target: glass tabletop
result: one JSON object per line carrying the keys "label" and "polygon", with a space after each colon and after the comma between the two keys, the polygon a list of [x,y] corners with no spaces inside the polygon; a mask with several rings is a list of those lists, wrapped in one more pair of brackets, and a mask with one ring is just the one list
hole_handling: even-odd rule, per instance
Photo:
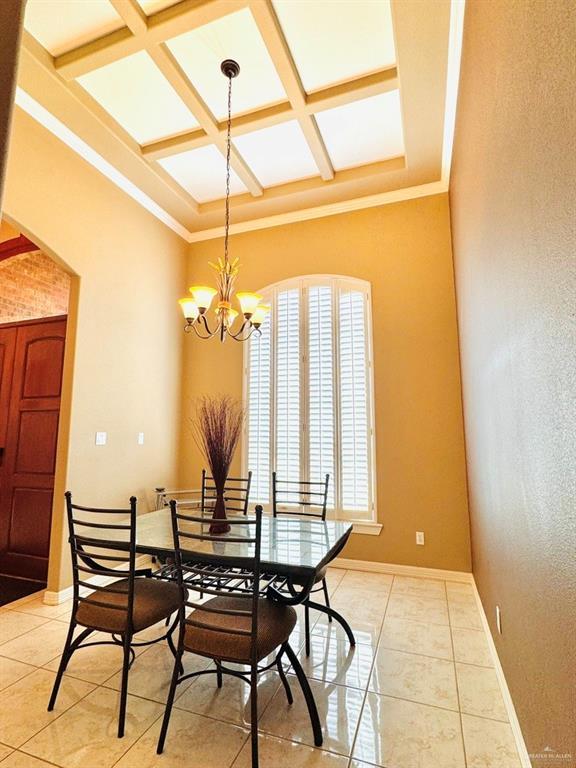
{"label": "glass tabletop", "polygon": [[[261,570],[288,576],[292,575],[311,576],[330,562],[341,551],[351,532],[352,526],[349,522],[321,521],[299,518],[286,518],[264,515],[262,519],[261,552]],[[169,509],[162,509],[139,516],[137,522],[137,552],[156,555],[173,553],[173,536]],[[200,562],[216,562],[223,556],[238,558],[254,556],[254,545],[246,543],[227,542],[227,537],[254,536],[254,526],[240,526],[234,525],[230,534],[220,534],[217,541],[196,541],[186,549],[188,559]],[[201,527],[208,534],[209,519],[206,524],[181,522],[181,529],[199,532]]]}

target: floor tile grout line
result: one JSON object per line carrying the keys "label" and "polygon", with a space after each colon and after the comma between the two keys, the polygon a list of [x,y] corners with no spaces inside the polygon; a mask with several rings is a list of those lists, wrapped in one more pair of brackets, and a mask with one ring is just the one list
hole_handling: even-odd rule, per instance
{"label": "floor tile grout line", "polygon": [[368,690],[376,661],[378,649],[380,642],[387,611],[395,579],[395,575],[392,575],[392,581],[390,585],[390,589],[387,594],[386,603],[375,648],[369,675],[364,693],[362,704],[360,709],[360,713],[352,742],[349,759],[349,767],[351,764],[353,759],[355,759],[354,754],[355,748],[367,698],[368,698]]}
{"label": "floor tile grout line", "polygon": [[[86,698],[97,690],[98,686],[94,684],[87,683],[94,686],[91,690],[82,695],[78,700],[73,702],[69,707],[67,707],[55,717],[51,721],[41,728],[31,736],[22,744],[18,747],[16,749],[34,757],[36,756],[24,751],[24,747],[33,739],[46,729],[52,725],[66,713]],[[49,670],[42,670],[54,675],[56,679],[56,673]],[[85,680],[80,682],[86,682]]]}
{"label": "floor tile grout line", "polygon": [[[385,646],[381,645],[383,628],[387,615],[390,599],[393,595],[392,587],[393,587],[395,576],[392,576],[392,581],[390,589],[386,591],[385,597],[386,599],[386,603],[380,624],[376,643],[374,651],[374,656],[370,667],[370,671],[366,685],[362,688],[357,688],[354,686],[348,686],[344,684],[340,687],[349,687],[358,690],[363,690],[364,694],[360,715],[356,728],[352,745],[351,751],[349,756],[344,755],[344,757],[348,759],[348,764],[349,766],[354,759],[353,752],[355,747],[362,714],[369,691],[370,692],[377,693],[377,692],[369,690],[370,681],[373,673],[377,652],[380,647],[384,648]],[[94,686],[93,690],[84,695],[80,699],[65,710],[49,724],[44,727],[48,727],[53,723],[67,711],[99,688],[104,688],[107,690],[115,690],[106,688],[106,683],[110,681],[111,678],[118,674],[118,670],[110,675],[106,680],[99,683],[95,683],[92,681],[84,680],[81,678],[74,678],[79,679]],[[58,620],[59,617],[50,617],[38,616],[38,618],[45,619],[43,623],[29,629],[17,637],[21,637],[31,632],[49,622],[52,621]],[[201,717],[205,717],[237,727],[245,729],[245,726],[216,718],[211,718],[210,716],[203,713],[192,713]],[[453,652],[455,657],[452,634],[452,629],[465,629],[471,631],[482,632],[481,629],[470,627],[454,627],[449,623],[449,627]],[[426,624],[430,624],[438,626],[447,626],[445,625],[439,625],[434,622],[432,622],[420,619],[403,619],[403,620],[415,623]],[[29,664],[29,666],[35,667],[16,682],[18,682],[39,669],[44,669],[49,672],[53,670],[47,670],[45,665],[38,667]],[[291,743],[298,744],[300,743],[281,736],[277,736],[274,734],[269,734],[274,738],[280,739]],[[161,702],[131,693],[130,695],[139,698],[150,701],[156,704],[161,704]],[[471,664],[467,662],[457,662],[465,665],[487,669],[491,668],[483,665]],[[340,586],[344,586],[342,583],[347,572],[346,571],[332,593],[333,596]],[[28,754],[21,749],[37,734],[31,737],[20,747],[15,749],[22,752],[22,754]],[[481,719],[492,720],[496,722],[506,722],[492,718],[485,718],[480,715],[474,715]],[[400,595],[407,597],[430,597],[427,595]],[[243,744],[233,761],[234,763],[237,759],[244,746]],[[387,649],[390,650],[396,650],[403,653],[412,653],[409,651],[404,651],[400,649]],[[311,630],[318,624],[318,618],[312,626]],[[411,654],[414,655],[419,655],[428,657],[428,654]],[[453,662],[454,668],[457,663],[454,657]],[[299,651],[301,650],[303,643],[302,641],[299,646]],[[121,760],[126,753],[125,753],[117,759]],[[53,659],[46,662],[45,664],[50,664]],[[151,725],[150,727],[157,722],[157,718]],[[276,695],[276,690],[270,700]],[[330,751],[331,754],[340,754],[342,757],[341,753],[333,753]],[[389,697],[392,698],[397,698],[402,699],[402,697]],[[37,732],[39,733],[45,728],[42,728]],[[431,656],[428,658],[441,658]],[[143,734],[136,740],[139,741]],[[132,748],[131,744],[127,751]],[[442,707],[436,707],[440,709],[445,709]],[[407,701],[412,701],[409,699],[404,699]],[[260,717],[264,714],[264,709]],[[21,660],[14,659],[14,661],[19,661]],[[435,705],[425,705],[428,706],[437,706]],[[440,598],[431,598],[435,600]],[[450,613],[448,613],[450,622]],[[396,617],[387,617],[391,619]],[[19,662],[23,664],[28,662]],[[321,683],[326,681],[317,681]],[[415,702],[419,704],[424,702]],[[265,709],[270,705],[268,703]],[[385,694],[376,694],[379,695],[387,695]],[[456,685],[457,683],[457,675],[456,677]],[[146,729],[145,733],[150,729]],[[26,614],[29,615],[36,615],[34,614]],[[367,644],[372,646],[372,643]],[[182,692],[184,695],[185,691]]]}
{"label": "floor tile grout line", "polygon": [[[456,666],[454,645],[452,633],[452,626],[450,622],[450,637],[453,655],[453,669],[456,688],[460,726],[460,730],[463,752],[465,766],[468,767],[468,761],[465,741],[461,705],[459,686]],[[446,581],[445,583],[445,588],[447,593]],[[449,622],[451,618],[449,610]]]}

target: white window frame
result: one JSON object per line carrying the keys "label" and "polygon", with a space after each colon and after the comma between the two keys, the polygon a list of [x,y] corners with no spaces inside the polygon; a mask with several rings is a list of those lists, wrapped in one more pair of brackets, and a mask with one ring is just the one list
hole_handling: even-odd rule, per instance
{"label": "white window frame", "polygon": [[[367,511],[354,511],[328,508],[327,518],[358,523],[358,532],[369,533],[378,533],[381,527],[377,524],[376,501],[377,486],[376,475],[375,415],[371,286],[369,282],[358,278],[332,274],[316,274],[286,279],[267,286],[258,291],[265,302],[271,304],[274,319],[277,311],[277,296],[280,291],[298,288],[300,293],[300,362],[301,366],[300,407],[301,428],[300,473],[301,478],[306,478],[308,467],[308,377],[304,374],[308,361],[308,288],[316,286],[330,286],[332,290],[332,336],[334,340],[333,371],[334,393],[340,393],[340,376],[338,332],[338,302],[341,290],[348,288],[365,294],[365,334],[368,396],[367,409],[369,441],[368,449],[369,502]],[[275,339],[273,334],[271,338],[271,381],[270,404],[271,433],[270,446],[270,472],[274,467],[274,459],[276,451],[274,415],[276,411],[275,394]],[[334,454],[335,460],[335,476],[330,479],[336,494],[339,487],[340,457],[340,407],[334,409],[336,417]],[[250,361],[249,344],[245,344],[243,363],[243,404],[248,406],[249,365]],[[245,477],[248,470],[248,418],[246,418],[242,436],[242,470]],[[269,503],[263,505],[266,511],[271,511],[271,497]]]}

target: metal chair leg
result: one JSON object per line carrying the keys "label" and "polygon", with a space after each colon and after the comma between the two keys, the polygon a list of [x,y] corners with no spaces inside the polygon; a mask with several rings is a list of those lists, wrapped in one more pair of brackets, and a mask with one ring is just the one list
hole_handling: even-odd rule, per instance
{"label": "metal chair leg", "polygon": [[286,642],[285,649],[288,657],[296,674],[306,701],[307,706],[312,726],[314,738],[314,742],[317,747],[321,746],[323,742],[322,730],[316,705],[314,698],[307,679],[296,655],[290,645]]}
{"label": "metal chair leg", "polygon": [[[326,579],[322,579],[322,585],[324,594],[325,602],[327,607],[330,608],[330,603],[329,596]],[[332,620],[332,617],[329,613],[328,616],[328,620],[331,624]]]}
{"label": "metal chair leg", "polygon": [[128,686],[128,676],[131,663],[131,644],[132,636],[127,632],[123,637],[123,663],[121,683],[120,702],[118,726],[118,739],[124,736]]}
{"label": "metal chair leg", "polygon": [[305,648],[306,656],[310,656],[310,616],[308,603],[307,602],[304,604],[305,620]]}
{"label": "metal chair leg", "polygon": [[251,667],[250,679],[251,697],[251,730],[252,764],[252,768],[259,768],[258,745],[258,710],[257,695],[258,673],[257,664],[253,664]]}
{"label": "metal chair leg", "polygon": [[223,676],[220,662],[216,659],[215,662],[217,669],[217,686],[219,689],[222,688],[223,682]]}
{"label": "metal chair leg", "polygon": [[293,697],[289,683],[282,664],[282,656],[285,650],[284,646],[278,655],[276,660],[276,664],[280,678],[284,687],[289,705],[293,705]]}
{"label": "metal chair leg", "polygon": [[164,747],[172,708],[179,677],[179,669],[182,664],[182,652],[180,651],[175,661],[170,687],[165,709],[161,730],[157,747],[157,754],[162,754]]}
{"label": "metal chair leg", "polygon": [[63,675],[73,652],[70,647],[73,645],[73,635],[76,626],[74,622],[71,622],[68,632],[63,652],[61,658],[56,678],[48,705],[48,711],[53,711]]}
{"label": "metal chair leg", "polygon": [[[176,620],[166,636],[167,643],[175,659],[177,658],[178,654],[177,650],[173,641],[173,637],[172,636],[175,630],[179,625],[179,617],[177,616]],[[180,663],[179,672],[182,676],[184,673],[184,668],[181,661]]]}

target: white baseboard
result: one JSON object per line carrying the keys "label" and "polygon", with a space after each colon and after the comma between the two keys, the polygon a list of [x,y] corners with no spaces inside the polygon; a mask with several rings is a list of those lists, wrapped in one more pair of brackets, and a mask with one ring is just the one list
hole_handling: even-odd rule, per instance
{"label": "white baseboard", "polygon": [[522,768],[532,768],[531,762],[528,753],[524,740],[513,702],[498,655],[497,651],[479,593],[474,579],[472,579],[473,588],[483,628],[485,634],[505,705],[509,721],[511,726]]}
{"label": "white baseboard", "polygon": [[330,567],[361,571],[427,578],[466,583],[473,583],[473,578],[472,574],[468,572],[447,570],[415,566],[377,562],[373,561],[356,560],[343,558],[336,558],[330,565]]}
{"label": "white baseboard", "polygon": [[[73,598],[73,587],[72,585],[62,590],[56,591],[45,590],[43,601],[46,605],[58,605]],[[113,580],[111,577],[94,576],[86,580],[86,581],[97,586],[102,586]],[[136,558],[136,568],[138,569],[147,567],[151,563],[151,559],[149,555],[142,555]],[[91,590],[84,588],[80,590],[81,595],[88,593]],[[117,566],[114,570],[122,570],[122,566]]]}

